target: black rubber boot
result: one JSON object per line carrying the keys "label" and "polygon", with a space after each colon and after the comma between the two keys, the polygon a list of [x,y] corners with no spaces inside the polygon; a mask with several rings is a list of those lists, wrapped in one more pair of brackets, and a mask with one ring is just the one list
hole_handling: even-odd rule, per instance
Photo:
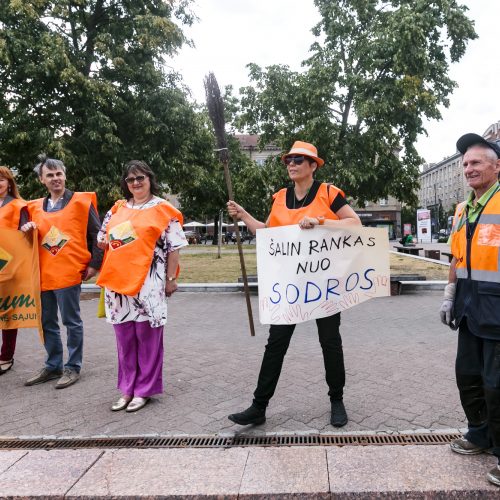
{"label": "black rubber boot", "polygon": [[261,409],[256,407],[253,405],[241,412],[229,415],[228,418],[233,422],[240,425],[251,425],[249,424],[258,425],[263,424],[266,420],[265,409]]}
{"label": "black rubber boot", "polygon": [[342,400],[331,400],[331,418],[330,422],[332,426],[337,427],[341,427],[347,424],[348,420],[347,414]]}

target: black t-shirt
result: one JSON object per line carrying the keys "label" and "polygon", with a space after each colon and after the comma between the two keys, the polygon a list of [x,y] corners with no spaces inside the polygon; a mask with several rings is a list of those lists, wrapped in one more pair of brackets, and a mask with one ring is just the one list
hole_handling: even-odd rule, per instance
{"label": "black t-shirt", "polygon": [[[288,209],[296,209],[304,207],[309,205],[314,199],[321,185],[321,182],[314,180],[312,185],[309,191],[305,197],[300,200],[296,198],[294,189],[293,185],[287,188],[286,197],[286,205]],[[335,213],[347,204],[345,197],[339,192],[335,198],[329,208]]]}

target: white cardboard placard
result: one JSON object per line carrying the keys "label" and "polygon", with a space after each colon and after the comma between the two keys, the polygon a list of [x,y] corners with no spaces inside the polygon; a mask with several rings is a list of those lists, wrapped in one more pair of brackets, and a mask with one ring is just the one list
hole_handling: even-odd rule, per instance
{"label": "white cardboard placard", "polygon": [[262,324],[294,324],[331,315],[343,311],[372,298],[390,295],[389,244],[387,230],[383,228],[350,227],[341,229],[324,226],[306,230],[300,229],[298,225],[291,225],[257,230],[257,259],[259,302],[259,317]]}

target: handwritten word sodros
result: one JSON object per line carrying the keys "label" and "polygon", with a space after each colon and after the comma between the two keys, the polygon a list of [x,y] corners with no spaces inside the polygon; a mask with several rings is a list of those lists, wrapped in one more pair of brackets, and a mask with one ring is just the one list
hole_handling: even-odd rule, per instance
{"label": "handwritten word sodros", "polygon": [[371,290],[374,286],[374,269],[370,268],[360,273],[354,272],[348,275],[346,279],[329,278],[324,285],[319,285],[311,280],[302,285],[291,283],[282,283],[276,282],[272,287],[272,292],[269,299],[273,304],[287,303],[290,304],[301,303],[305,304],[318,301],[326,301],[335,299],[346,293],[358,290],[367,291]]}

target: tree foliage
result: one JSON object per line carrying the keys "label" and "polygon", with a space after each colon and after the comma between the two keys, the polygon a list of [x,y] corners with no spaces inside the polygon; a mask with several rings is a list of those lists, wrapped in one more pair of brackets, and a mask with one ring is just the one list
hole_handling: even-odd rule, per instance
{"label": "tree foliage", "polygon": [[449,96],[456,84],[448,76],[449,63],[458,61],[464,54],[467,42],[476,37],[472,22],[466,16],[466,8],[454,0],[338,0],[314,0],[322,19],[313,31],[318,40],[311,48],[311,57],[303,62],[304,72],[292,72],[287,66],[277,65],[263,69],[255,64],[249,64],[251,85],[241,90],[240,112],[237,125],[261,136],[262,144],[274,141],[286,149],[296,139],[307,140],[315,144],[328,166],[319,171],[320,177],[336,183],[361,202],[390,196],[415,205],[420,159],[414,145],[418,135],[424,133],[423,118],[441,118],[439,106],[447,106]]}
{"label": "tree foliage", "polygon": [[[205,119],[206,127],[199,130],[204,130],[205,137],[202,142],[210,146],[204,150],[205,156],[205,162],[191,163],[189,173],[176,182],[177,193],[179,191],[184,214],[193,219],[218,221],[221,209],[225,215],[223,219],[227,219],[225,212],[228,195],[224,178],[223,168],[214,152],[215,146],[215,140],[211,131],[208,117],[206,113],[200,113],[199,119]],[[229,166],[233,185],[234,197],[245,206],[252,207],[253,214],[257,217],[266,218],[269,211],[271,196],[268,179],[269,171],[260,167],[243,153],[237,140],[234,136],[228,134]]]}
{"label": "tree foliage", "polygon": [[[175,184],[177,178],[186,174],[186,159],[197,164],[206,160],[205,150],[210,149],[210,138],[204,137],[198,114],[189,102],[179,76],[164,69],[167,61],[186,41],[181,26],[193,22],[193,16],[189,9],[190,0],[30,0],[12,0],[0,2],[0,158],[1,162],[18,169],[25,198],[42,193],[31,170],[38,154],[44,152],[63,160],[67,166],[69,186],[81,190],[97,190],[102,208],[107,208],[118,195],[118,180],[124,162],[135,157],[146,160],[158,174],[160,181]],[[206,142],[196,143],[192,139],[201,137]]]}

